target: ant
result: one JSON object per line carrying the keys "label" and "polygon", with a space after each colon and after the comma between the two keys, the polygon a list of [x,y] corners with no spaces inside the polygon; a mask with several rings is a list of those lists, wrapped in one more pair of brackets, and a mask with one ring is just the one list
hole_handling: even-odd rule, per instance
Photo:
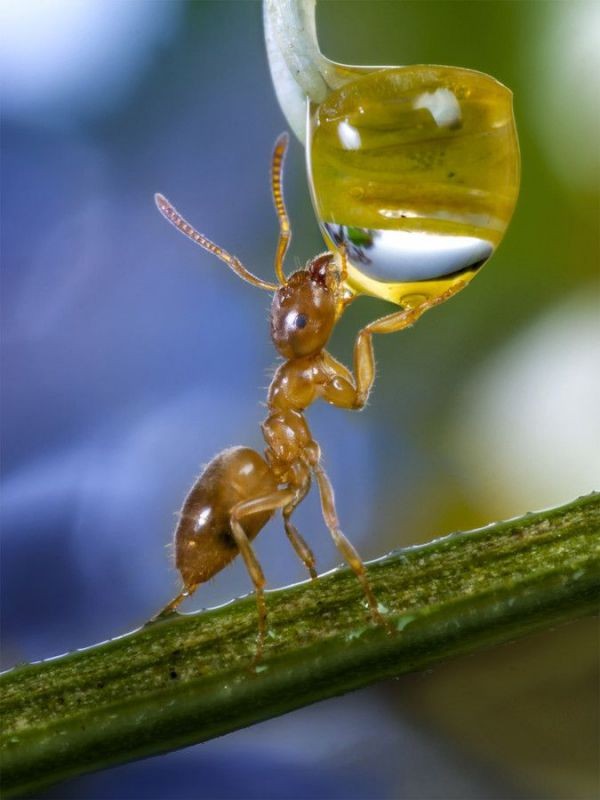
{"label": "ant", "polygon": [[238,276],[252,285],[273,293],[270,315],[270,333],[275,348],[284,360],[275,373],[267,393],[268,416],[261,426],[266,445],[264,456],[242,445],[224,450],[210,461],[192,487],[182,507],[175,535],[175,561],[183,582],[182,590],[156,617],[162,617],[174,611],[182,601],[241,554],[255,589],[258,613],[257,661],[262,654],[267,628],[267,612],[264,591],[266,580],[251,543],[276,510],[282,510],[285,533],[313,579],[317,578],[314,554],[291,521],[291,515],[310,489],[312,476],[316,477],[324,520],[338,549],[361,583],[373,622],[386,626],[368,578],[366,568],[357,552],[340,528],[331,483],[320,462],[320,449],[309,429],[303,412],[318,398],[340,408],[358,410],[366,406],[376,373],[372,335],[392,333],[411,326],[427,310],[444,302],[463,287],[462,283],[413,308],[399,310],[368,324],[358,334],[354,348],[354,374],[324,349],[336,324],[355,296],[347,285],[347,260],[344,248],[337,253],[325,252],[311,259],[306,267],[286,277],[283,266],[292,235],[282,191],[282,168],[288,144],[287,132],[277,138],[272,158],[271,187],[280,229],[274,264],[278,284],[255,277],[241,262],[194,229],[161,194],[155,194],[156,205],[165,218],[190,239],[225,262]]}

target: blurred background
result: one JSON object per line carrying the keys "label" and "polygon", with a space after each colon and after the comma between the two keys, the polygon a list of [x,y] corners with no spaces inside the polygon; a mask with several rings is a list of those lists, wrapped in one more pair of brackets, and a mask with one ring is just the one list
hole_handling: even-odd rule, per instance
{"label": "blurred background", "polygon": [[[286,126],[272,91],[262,40],[261,5],[257,2],[23,0],[2,5],[2,105],[2,656],[4,668],[92,644],[139,626],[174,594],[179,584],[166,552],[176,511],[200,466],[226,445],[261,446],[262,403],[275,357],[265,324],[269,296],[236,279],[225,266],[177,234],[155,211],[153,192],[163,191],[198,228],[269,280],[277,232],[267,175],[273,139]],[[600,5],[596,2],[321,2],[317,18],[321,50],[333,60],[360,64],[439,63],[489,72],[513,90],[524,167],[521,194],[514,220],[499,251],[469,289],[401,335],[377,338],[378,378],[370,406],[362,415],[316,406],[308,414],[334,484],[343,528],[365,558],[452,531],[562,503],[598,487],[600,380],[598,364]],[[349,799],[434,798],[588,798],[597,794],[598,697],[596,632],[592,621],[583,622],[318,705],[187,750],[71,781],[44,794],[48,798]],[[302,147],[293,141],[287,164],[286,193],[294,234],[287,270],[323,249],[309,198]],[[256,546],[272,588],[305,578],[277,521],[262,532]],[[339,563],[313,496],[297,511],[297,524],[316,551],[321,572]],[[196,594],[185,610],[217,605],[250,590],[248,576],[238,563]],[[380,301],[364,299],[352,306],[335,335],[331,350],[348,364],[357,328],[389,308]]]}

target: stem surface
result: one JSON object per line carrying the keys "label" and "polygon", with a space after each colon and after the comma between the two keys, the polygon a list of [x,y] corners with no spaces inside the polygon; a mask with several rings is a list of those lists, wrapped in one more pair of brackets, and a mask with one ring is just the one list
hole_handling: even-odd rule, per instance
{"label": "stem surface", "polygon": [[209,611],[187,615],[176,614],[119,638],[57,659],[18,667],[0,677],[2,726],[0,741],[4,797],[22,794],[71,776],[200,742],[328,697],[339,695],[388,677],[424,668],[446,658],[520,637],[597,611],[600,598],[600,494],[592,494],[565,506],[438,539],[427,544],[397,551],[369,565],[369,575],[382,611],[397,632],[391,635],[370,623],[361,589],[351,571],[339,569],[314,581],[267,593],[270,630],[262,659],[255,669],[256,607],[252,596]]}

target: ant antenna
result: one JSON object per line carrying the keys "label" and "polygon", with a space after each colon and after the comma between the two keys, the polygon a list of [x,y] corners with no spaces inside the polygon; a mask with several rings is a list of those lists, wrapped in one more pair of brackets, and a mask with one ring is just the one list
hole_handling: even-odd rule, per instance
{"label": "ant antenna", "polygon": [[283,270],[283,263],[291,238],[291,228],[284,201],[282,186],[282,169],[289,141],[289,135],[285,131],[278,138],[275,144],[272,159],[271,182],[272,193],[276,211],[279,220],[280,230],[275,259],[275,272],[280,284],[286,284],[286,277]]}
{"label": "ant antenna", "polygon": [[249,283],[259,288],[277,292],[278,285],[264,281],[254,275],[248,270],[243,265],[237,258],[215,244],[199,232],[183,218],[171,203],[163,195],[156,193],[155,198],[156,205],[163,216],[180,231],[206,250],[214,254],[223,261],[240,277]]}

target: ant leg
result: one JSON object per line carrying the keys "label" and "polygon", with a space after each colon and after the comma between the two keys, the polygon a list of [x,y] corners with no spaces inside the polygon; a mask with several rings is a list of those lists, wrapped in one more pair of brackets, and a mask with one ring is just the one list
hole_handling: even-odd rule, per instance
{"label": "ant leg", "polygon": [[372,339],[373,334],[384,334],[397,332],[411,326],[428,310],[443,303],[462,289],[467,283],[459,282],[440,295],[430,299],[414,308],[403,309],[380,318],[370,323],[359,332],[354,346],[354,372],[356,384],[356,396],[353,408],[362,408],[366,403],[374,381],[375,373],[375,362]]}
{"label": "ant leg", "polygon": [[380,318],[367,325],[358,333],[354,347],[354,374],[324,350],[323,352],[326,368],[334,377],[320,387],[320,395],[325,401],[338,407],[356,410],[364,408],[368,400],[375,376],[375,360],[372,336],[377,333],[381,334],[397,332],[414,324],[419,318],[426,311],[444,302],[463,288],[464,282],[455,285],[441,295],[412,308],[400,310]]}
{"label": "ant leg", "polygon": [[365,566],[354,547],[341,531],[335,507],[334,492],[328,477],[321,466],[317,465],[314,469],[319,488],[324,519],[336,546],[357,577],[362,587],[368,603],[372,619],[389,630],[389,626],[379,610],[377,602],[368,579]]}
{"label": "ant leg", "polygon": [[283,515],[284,525],[285,531],[296,553],[304,564],[313,580],[318,577],[316,569],[316,561],[313,552],[299,532],[289,519],[294,508],[284,510]]}
{"label": "ant leg", "polygon": [[187,586],[161,610],[154,615],[150,620],[152,622],[167,616],[174,612],[183,601],[194,593],[197,588],[198,584]]}
{"label": "ant leg", "polygon": [[284,201],[282,186],[282,173],[283,163],[289,140],[288,134],[284,132],[277,138],[272,158],[271,181],[272,194],[280,228],[279,236],[275,259],[275,273],[280,284],[285,284],[286,278],[283,269],[283,263],[291,238],[291,228]]}
{"label": "ant leg", "polygon": [[297,485],[296,493],[293,501],[283,509],[283,516],[284,528],[290,542],[296,553],[307,569],[312,580],[317,578],[316,565],[316,561],[311,549],[304,539],[297,530],[296,526],[291,523],[290,518],[293,512],[309,491],[311,484],[311,478],[310,471],[303,462],[296,462],[293,469],[295,474],[290,485]]}
{"label": "ant leg", "polygon": [[259,660],[262,654],[266,632],[267,609],[264,594],[264,587],[266,583],[263,572],[241,523],[243,517],[256,513],[271,511],[288,505],[294,499],[294,491],[284,489],[269,494],[262,497],[240,502],[232,510],[230,520],[231,532],[244,561],[255,588],[258,616],[258,626],[257,649],[255,657],[255,662]]}

